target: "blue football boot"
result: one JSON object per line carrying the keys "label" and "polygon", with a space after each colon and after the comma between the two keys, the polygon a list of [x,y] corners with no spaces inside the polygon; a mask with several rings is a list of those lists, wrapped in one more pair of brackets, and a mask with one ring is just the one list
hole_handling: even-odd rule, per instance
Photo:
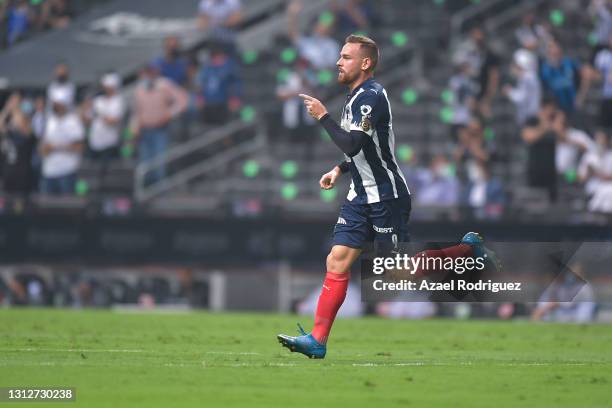
{"label": "blue football boot", "polygon": [[326,345],[318,342],[311,334],[307,334],[298,322],[298,328],[301,335],[299,336],[290,336],[282,334],[277,335],[277,339],[281,345],[287,348],[292,352],[298,352],[303,354],[312,359],[323,359],[326,354]]}
{"label": "blue football boot", "polygon": [[475,232],[469,232],[465,234],[461,240],[461,243],[470,245],[472,248],[472,253],[473,257],[480,257],[485,259],[487,263],[489,263],[493,266],[499,271],[501,271],[502,267],[501,263],[494,251],[489,249],[484,246],[484,238],[479,233]]}

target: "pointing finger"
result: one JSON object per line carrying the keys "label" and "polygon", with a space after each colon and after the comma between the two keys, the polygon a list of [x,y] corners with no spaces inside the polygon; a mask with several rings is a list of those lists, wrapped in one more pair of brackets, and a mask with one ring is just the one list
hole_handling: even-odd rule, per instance
{"label": "pointing finger", "polygon": [[308,95],[304,94],[299,94],[298,96],[304,99],[304,100],[311,101],[315,100],[316,99]]}

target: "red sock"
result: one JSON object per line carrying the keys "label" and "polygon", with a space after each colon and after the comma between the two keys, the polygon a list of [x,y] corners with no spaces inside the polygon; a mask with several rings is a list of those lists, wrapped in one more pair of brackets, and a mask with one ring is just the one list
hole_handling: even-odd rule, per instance
{"label": "red sock", "polygon": [[[415,257],[424,254],[425,257],[432,258],[447,258],[447,257],[451,258],[468,257],[472,256],[472,249],[470,245],[464,243],[441,249],[436,250],[432,249],[423,251],[415,255]],[[420,277],[424,276],[425,272],[422,267],[415,272],[415,276]],[[436,271],[432,271],[428,270],[427,273],[437,272]]]}
{"label": "red sock", "polygon": [[321,344],[325,344],[329,335],[333,323],[337,312],[342,304],[345,298],[349,280],[349,273],[336,273],[328,271],[325,278],[320,296],[318,300],[317,309],[315,315],[315,320],[312,332],[313,337]]}

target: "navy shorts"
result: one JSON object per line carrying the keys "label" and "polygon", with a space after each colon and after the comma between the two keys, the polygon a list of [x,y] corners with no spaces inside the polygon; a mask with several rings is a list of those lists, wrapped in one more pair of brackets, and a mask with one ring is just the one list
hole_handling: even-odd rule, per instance
{"label": "navy shorts", "polygon": [[411,209],[411,196],[406,196],[398,198],[371,204],[356,204],[347,200],[343,204],[340,211],[339,217],[334,229],[333,245],[341,245],[363,250],[365,243],[375,243],[384,247],[397,248],[398,243],[409,241],[408,225]]}

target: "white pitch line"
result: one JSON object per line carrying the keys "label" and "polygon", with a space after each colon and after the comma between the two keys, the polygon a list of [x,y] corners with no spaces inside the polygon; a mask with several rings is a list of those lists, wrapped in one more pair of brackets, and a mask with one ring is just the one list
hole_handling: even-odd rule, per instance
{"label": "white pitch line", "polygon": [[27,348],[21,348],[19,349],[0,349],[0,352],[88,352],[93,353],[97,352],[104,353],[138,353],[145,352],[145,350],[139,349],[49,349]]}
{"label": "white pitch line", "polygon": [[[397,363],[371,363],[353,363],[352,366],[357,367],[389,367],[412,366],[465,366],[480,365],[470,362],[458,362],[454,363],[434,362],[419,362]],[[590,364],[602,364],[597,362],[591,362],[587,363],[583,362],[516,362],[512,363],[494,362],[490,365],[497,366],[584,366]],[[484,362],[481,364],[489,364]]]}
{"label": "white pitch line", "polygon": [[258,364],[242,363],[235,363],[237,364],[218,365],[206,366],[211,368],[224,367],[293,367],[298,365],[294,363],[262,363]]}
{"label": "white pitch line", "polygon": [[241,352],[223,351],[207,351],[206,354],[210,354],[229,355],[261,355],[261,353],[255,352]]}

